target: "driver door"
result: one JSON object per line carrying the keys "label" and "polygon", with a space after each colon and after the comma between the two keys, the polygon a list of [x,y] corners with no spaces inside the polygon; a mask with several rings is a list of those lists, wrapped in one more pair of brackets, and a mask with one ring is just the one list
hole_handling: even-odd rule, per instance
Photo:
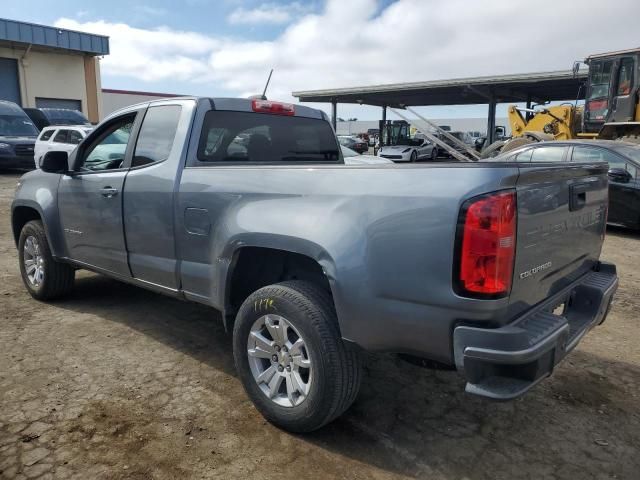
{"label": "driver door", "polygon": [[141,115],[136,111],[116,117],[92,132],[70,157],[73,171],[70,175],[64,175],[61,179],[58,192],[58,202],[61,221],[69,256],[71,259],[107,272],[127,277],[131,276],[128,265],[123,226],[122,192],[125,178],[131,161],[133,146]]}
{"label": "driver door", "polygon": [[635,116],[636,102],[636,92],[634,86],[634,72],[636,71],[634,57],[624,57],[618,62],[616,62],[617,72],[615,87],[612,102],[612,109],[611,116],[607,121],[614,122],[624,122],[633,121]]}

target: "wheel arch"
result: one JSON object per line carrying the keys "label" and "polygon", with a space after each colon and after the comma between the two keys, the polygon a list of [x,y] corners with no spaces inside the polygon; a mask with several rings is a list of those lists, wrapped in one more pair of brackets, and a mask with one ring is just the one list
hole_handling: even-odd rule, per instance
{"label": "wheel arch", "polygon": [[239,242],[224,256],[230,259],[226,271],[222,272],[220,299],[223,307],[225,329],[230,329],[240,305],[250,294],[262,287],[288,280],[304,280],[319,286],[328,292],[335,304],[335,279],[336,271],[334,261],[324,248],[308,240],[269,235],[258,242]]}
{"label": "wheel arch", "polygon": [[17,205],[12,208],[11,220],[12,230],[15,244],[17,248],[22,229],[29,221],[38,220],[42,221],[42,212],[33,206],[21,205]]}
{"label": "wheel arch", "polygon": [[14,239],[17,246],[21,230],[28,221],[35,220],[40,220],[43,224],[47,238],[48,244],[54,258],[61,258],[66,256],[66,245],[59,217],[59,213],[55,201],[51,201],[44,207],[36,201],[26,198],[20,198],[13,201],[11,212],[11,220]]}

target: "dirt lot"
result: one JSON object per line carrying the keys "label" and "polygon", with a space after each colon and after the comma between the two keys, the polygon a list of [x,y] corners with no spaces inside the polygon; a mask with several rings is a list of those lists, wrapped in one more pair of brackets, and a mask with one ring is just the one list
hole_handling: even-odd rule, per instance
{"label": "dirt lot", "polygon": [[216,312],[201,306],[183,303],[88,273],[80,273],[73,297],[50,305],[31,300],[21,283],[9,223],[9,207],[17,175],[1,174],[0,183],[0,478],[156,479],[169,478],[326,478],[533,479],[550,478],[579,479],[640,478],[640,332],[636,314],[640,303],[640,237],[618,229],[609,232],[603,258],[618,263],[621,285],[614,309],[606,323],[593,331],[551,377],[524,398],[511,403],[490,403],[464,394],[462,380],[453,372],[422,369],[390,355],[368,357],[364,383],[358,400],[347,414],[319,432],[304,436],[289,435],[265,423],[250,403],[234,373],[229,335],[225,334]]}

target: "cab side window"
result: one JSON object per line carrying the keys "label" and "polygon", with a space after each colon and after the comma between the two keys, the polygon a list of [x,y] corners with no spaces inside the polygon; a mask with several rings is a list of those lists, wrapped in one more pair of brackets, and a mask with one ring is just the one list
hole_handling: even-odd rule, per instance
{"label": "cab side window", "polygon": [[132,167],[136,167],[161,162],[167,159],[172,149],[178,125],[181,112],[181,106],[177,105],[167,105],[148,108],[139,133],[132,163]]}
{"label": "cab side window", "polygon": [[123,167],[127,147],[135,119],[136,113],[124,116],[116,120],[100,131],[95,136],[84,151],[82,163],[79,168],[83,172],[101,171],[118,169]]}

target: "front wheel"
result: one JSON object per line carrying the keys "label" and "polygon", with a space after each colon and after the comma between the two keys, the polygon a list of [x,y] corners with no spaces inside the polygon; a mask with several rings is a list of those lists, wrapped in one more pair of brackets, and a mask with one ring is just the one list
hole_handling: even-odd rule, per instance
{"label": "front wheel", "polygon": [[435,147],[434,147],[431,152],[431,154],[430,156],[432,161],[436,161],[437,159],[438,153],[438,149]]}
{"label": "front wheel", "polygon": [[43,225],[38,219],[25,224],[21,231],[18,244],[20,269],[23,282],[31,296],[39,300],[52,300],[61,297],[70,292],[73,287],[75,274],[75,269],[70,265],[56,261],[51,253]]}
{"label": "front wheel", "polygon": [[410,158],[410,162],[412,162],[412,163],[417,161],[417,152],[414,150],[411,154]]}
{"label": "front wheel", "polygon": [[237,314],[233,334],[234,358],[239,377],[248,395],[260,413],[274,425],[292,432],[308,432],[318,429],[342,414],[357,397],[361,376],[360,357],[356,349],[341,339],[335,311],[330,295],[321,288],[303,281],[288,281],[259,289],[246,299]]}

